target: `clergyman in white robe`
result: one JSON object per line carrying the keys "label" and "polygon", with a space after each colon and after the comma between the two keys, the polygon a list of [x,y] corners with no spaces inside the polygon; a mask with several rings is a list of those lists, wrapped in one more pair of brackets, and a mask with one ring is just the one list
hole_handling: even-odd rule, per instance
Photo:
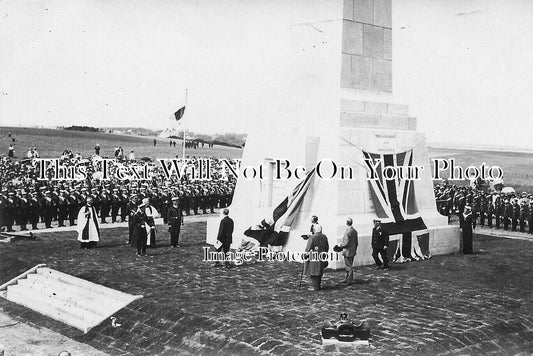
{"label": "clergyman in white robe", "polygon": [[89,248],[96,247],[97,243],[100,239],[99,238],[99,229],[98,216],[96,210],[92,204],[92,198],[88,198],[86,205],[81,208],[78,214],[77,223],[78,240],[81,243],[80,248]]}
{"label": "clergyman in white robe", "polygon": [[155,247],[156,242],[156,236],[155,219],[159,217],[159,213],[154,207],[149,204],[149,199],[145,197],[142,201],[145,209],[145,213],[147,218],[146,222],[145,227],[147,231],[147,246]]}

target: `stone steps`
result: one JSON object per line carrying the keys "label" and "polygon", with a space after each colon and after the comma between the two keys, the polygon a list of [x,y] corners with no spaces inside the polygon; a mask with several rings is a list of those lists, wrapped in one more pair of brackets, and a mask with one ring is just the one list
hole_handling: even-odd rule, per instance
{"label": "stone steps", "polygon": [[7,286],[7,290],[2,294],[6,299],[29,308],[57,320],[74,327],[86,333],[92,328],[96,326],[133,301],[143,296],[135,296],[106,287],[45,267],[40,267],[30,273],[25,274],[19,279]]}

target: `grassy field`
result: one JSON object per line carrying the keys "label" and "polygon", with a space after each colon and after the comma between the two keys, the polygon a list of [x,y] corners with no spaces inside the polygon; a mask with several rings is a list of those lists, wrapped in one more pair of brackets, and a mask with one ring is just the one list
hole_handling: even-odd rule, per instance
{"label": "grassy field", "polygon": [[[182,152],[179,141],[176,147],[169,147],[167,139],[158,139],[158,145],[153,147],[153,137],[145,137],[61,130],[17,127],[0,127],[0,153],[7,154],[9,143],[8,132],[12,133],[16,140],[15,145],[16,155],[20,157],[26,154],[29,148],[35,146],[43,158],[57,158],[66,149],[78,150],[82,155],[89,155],[94,153],[94,147],[97,142],[101,145],[101,155],[113,157],[115,146],[122,146],[126,154],[133,149],[137,158],[145,157],[156,158],[172,158],[177,155],[181,156]],[[430,148],[430,158],[455,158],[456,164],[465,168],[471,165],[479,166],[484,162],[490,166],[499,166],[503,169],[505,185],[514,187],[518,191],[525,191],[533,193],[533,154],[527,153],[482,151],[434,148]],[[185,154],[198,157],[211,156],[226,158],[240,158],[242,154],[242,149],[219,146],[211,148],[188,149]],[[461,184],[468,184],[467,180]]]}
{"label": "grassy field", "polygon": [[[513,187],[517,192],[525,191],[533,194],[533,154],[529,153],[509,152],[478,151],[472,150],[439,149],[431,148],[429,153],[431,158],[454,158],[457,165],[461,166],[465,168],[471,165],[478,167],[484,162],[488,166],[497,166],[501,167],[504,173],[504,185]],[[468,184],[468,182],[463,182],[463,184]]]}
{"label": "grassy field", "polygon": [[[9,145],[11,140],[8,136],[9,131],[16,140],[14,144],[16,156],[23,157],[31,147],[35,147],[42,158],[58,158],[65,149],[70,149],[74,152],[79,151],[84,157],[93,154],[96,143],[100,144],[102,156],[114,157],[115,146],[122,146],[126,155],[133,149],[137,158],[147,157],[154,158],[173,158],[177,155],[182,156],[181,140],[177,140],[177,147],[169,147],[169,139],[157,139],[157,146],[153,146],[153,137],[147,137],[76,131],[50,129],[15,127],[0,127],[0,153],[7,155]],[[212,156],[224,158],[240,158],[242,154],[242,149],[220,146],[193,149],[186,149],[186,155],[199,157]]]}

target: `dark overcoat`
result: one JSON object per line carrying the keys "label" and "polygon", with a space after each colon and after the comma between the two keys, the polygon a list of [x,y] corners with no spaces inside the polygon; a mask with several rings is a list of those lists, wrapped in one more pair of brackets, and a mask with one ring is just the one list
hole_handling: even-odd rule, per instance
{"label": "dark overcoat", "polygon": [[[307,241],[305,252],[311,252],[311,251],[319,253],[329,251],[329,246],[327,236],[321,233],[316,233],[311,235]],[[304,270],[305,274],[311,276],[321,276],[325,267],[327,266],[327,262],[315,261],[305,261]]]}
{"label": "dark overcoat", "polygon": [[226,216],[221,220],[220,224],[217,239],[218,240],[224,245],[230,245],[232,242],[232,235],[234,227],[234,223],[233,221],[230,217]]}

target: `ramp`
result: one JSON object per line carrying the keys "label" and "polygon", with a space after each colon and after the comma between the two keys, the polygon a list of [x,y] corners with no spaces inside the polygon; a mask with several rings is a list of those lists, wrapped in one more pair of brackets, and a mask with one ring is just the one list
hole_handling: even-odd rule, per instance
{"label": "ramp", "polygon": [[122,292],[78,278],[42,265],[38,265],[0,287],[0,295],[8,300],[21,305],[78,329],[86,333],[121,309],[137,299],[142,298],[142,294],[137,296]]}

